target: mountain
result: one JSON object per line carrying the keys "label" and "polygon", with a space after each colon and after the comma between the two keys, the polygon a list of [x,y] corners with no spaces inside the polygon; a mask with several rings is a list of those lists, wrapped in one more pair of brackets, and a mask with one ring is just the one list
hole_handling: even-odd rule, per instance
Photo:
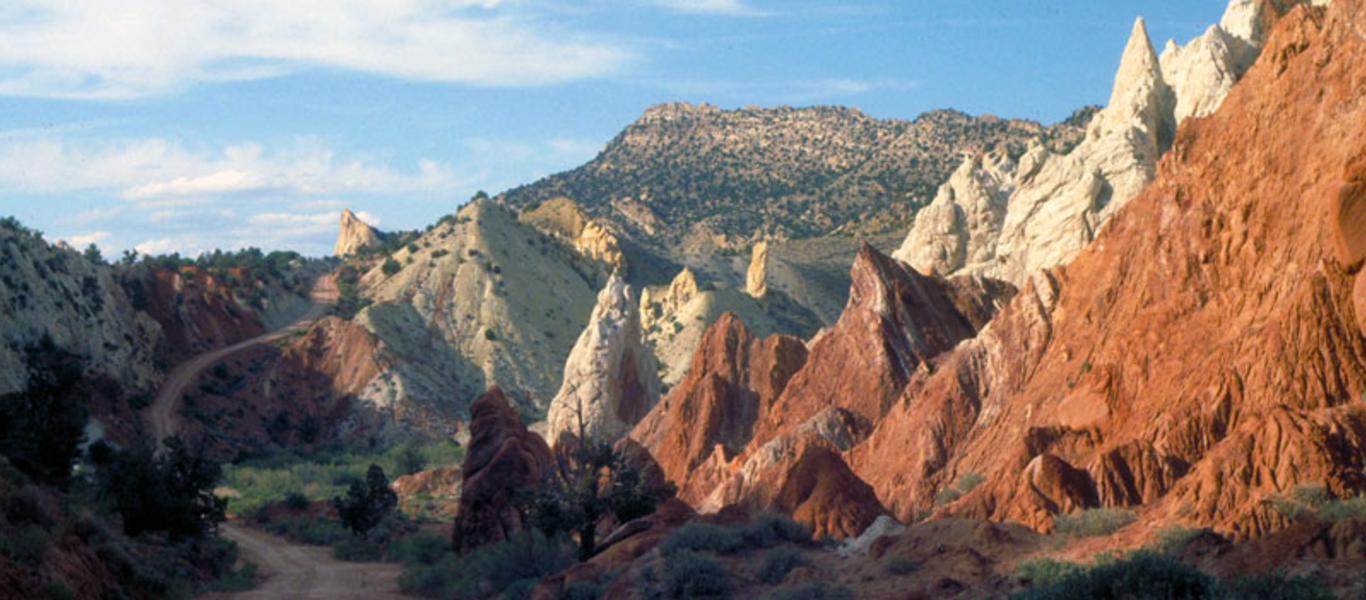
{"label": "mountain", "polygon": [[590,215],[618,225],[627,237],[672,255],[706,253],[721,249],[740,249],[759,239],[803,238],[831,234],[865,234],[899,229],[926,202],[963,155],[1003,146],[1019,153],[1030,140],[1041,137],[1058,152],[1076,143],[1088,111],[1055,126],[947,111],[929,112],[912,121],[872,118],[854,109],[833,107],[720,109],[714,106],[676,103],[652,107],[614,139],[588,164],[500,194],[496,200],[522,210],[557,197],[570,197]]}

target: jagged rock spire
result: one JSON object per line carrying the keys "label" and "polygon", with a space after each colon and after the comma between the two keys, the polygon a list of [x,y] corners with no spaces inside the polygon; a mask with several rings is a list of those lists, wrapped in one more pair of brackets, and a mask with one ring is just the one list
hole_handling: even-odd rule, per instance
{"label": "jagged rock spire", "polygon": [[378,231],[363,221],[350,209],[346,209],[341,213],[339,235],[334,248],[334,254],[339,257],[354,254],[364,248],[378,244],[381,240]]}

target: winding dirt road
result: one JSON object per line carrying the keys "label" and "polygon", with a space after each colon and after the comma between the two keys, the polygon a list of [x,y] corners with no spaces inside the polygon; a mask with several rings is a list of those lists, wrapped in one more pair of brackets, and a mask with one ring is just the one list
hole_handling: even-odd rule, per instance
{"label": "winding dirt road", "polygon": [[295,545],[260,531],[228,522],[220,527],[222,536],[238,544],[240,555],[258,566],[258,574],[264,577],[262,584],[255,589],[242,593],[209,595],[207,598],[243,600],[268,599],[371,599],[392,599],[405,598],[399,591],[397,580],[401,568],[398,564],[350,563],[336,560],[328,547]]}
{"label": "winding dirt road", "polygon": [[177,407],[185,389],[205,370],[232,354],[259,344],[270,343],[307,328],[316,320],[327,314],[331,307],[337,303],[339,295],[334,276],[328,275],[319,278],[310,292],[311,306],[301,318],[282,328],[230,346],[204,353],[175,367],[166,379],[146,413],[156,440],[162,440],[177,433],[178,429]]}

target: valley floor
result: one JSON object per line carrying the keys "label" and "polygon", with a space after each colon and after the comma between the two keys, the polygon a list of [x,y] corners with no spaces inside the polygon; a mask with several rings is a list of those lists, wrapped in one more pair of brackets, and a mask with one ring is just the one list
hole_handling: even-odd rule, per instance
{"label": "valley floor", "polygon": [[366,598],[402,598],[397,581],[401,566],[393,563],[363,563],[345,562],[335,559],[329,547],[301,545],[237,523],[229,522],[220,526],[223,537],[237,543],[242,559],[254,563],[264,580],[258,588],[245,592],[207,596],[217,600],[236,599],[241,600],[287,598],[303,599]]}

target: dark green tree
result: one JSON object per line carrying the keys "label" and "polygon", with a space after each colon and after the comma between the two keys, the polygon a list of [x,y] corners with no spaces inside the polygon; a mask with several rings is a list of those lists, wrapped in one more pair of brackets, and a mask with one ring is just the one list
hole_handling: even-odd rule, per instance
{"label": "dark green tree", "polygon": [[12,464],[39,482],[62,487],[69,481],[73,465],[79,456],[88,414],[86,403],[89,391],[84,380],[81,358],[55,346],[51,339],[46,337],[25,350],[26,361],[30,369],[29,383],[25,391],[0,396],[0,454],[7,456]]}
{"label": "dark green tree", "polygon": [[426,465],[426,460],[422,455],[416,444],[405,444],[397,458],[397,467],[400,475],[411,475],[423,470]]}
{"label": "dark green tree", "polygon": [[203,445],[191,450],[179,437],[170,437],[163,442],[163,451],[158,454],[146,445],[125,451],[116,451],[105,461],[96,461],[100,476],[100,491],[122,518],[125,532],[132,535],[148,532],[163,531],[174,537],[199,537],[212,530],[224,520],[226,501],[212,492],[221,475],[221,466],[208,458]]}
{"label": "dark green tree", "polygon": [[91,242],[83,252],[84,257],[93,264],[104,264],[104,260],[101,252],[97,245]]}
{"label": "dark green tree", "polygon": [[671,483],[656,484],[644,477],[637,466],[610,445],[590,440],[557,450],[556,468],[540,485],[524,493],[519,500],[530,524],[549,537],[566,532],[577,538],[579,544],[578,559],[585,562],[596,554],[596,534],[600,523],[610,515],[620,524],[653,513],[661,500],[673,496],[676,490]]}
{"label": "dark green tree", "polygon": [[365,480],[352,482],[345,497],[334,497],[333,503],[343,524],[357,535],[364,535],[377,525],[394,510],[397,504],[397,495],[389,486],[389,481],[382,468],[372,463],[368,469]]}

